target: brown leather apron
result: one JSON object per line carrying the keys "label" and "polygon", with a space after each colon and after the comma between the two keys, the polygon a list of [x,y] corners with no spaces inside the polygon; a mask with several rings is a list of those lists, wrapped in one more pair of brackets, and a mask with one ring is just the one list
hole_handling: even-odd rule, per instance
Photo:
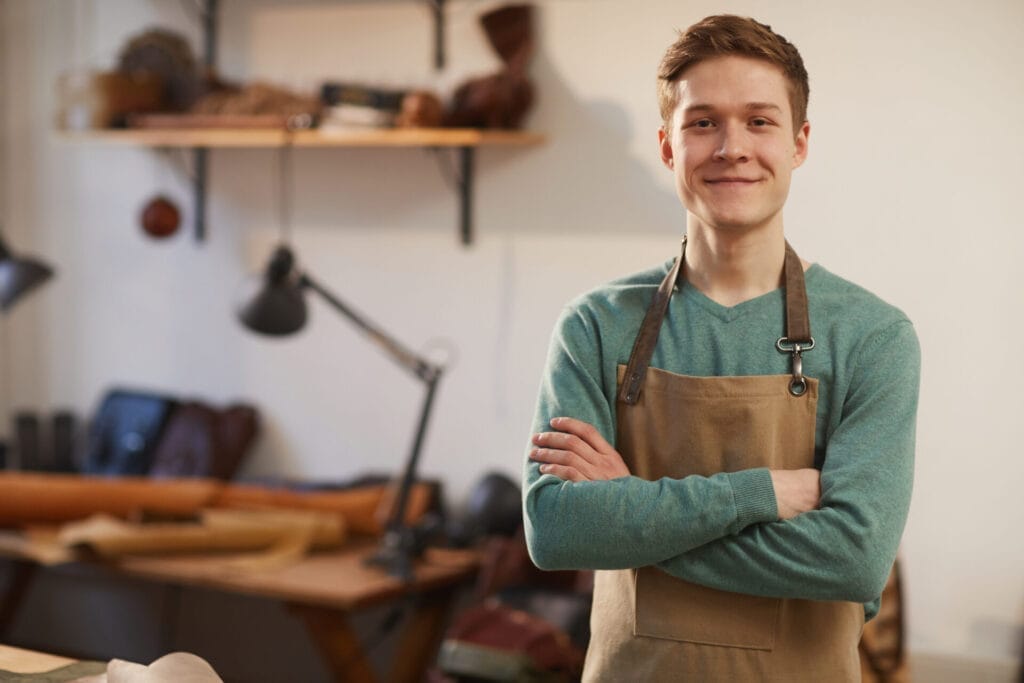
{"label": "brown leather apron", "polygon": [[[863,626],[863,606],[856,603],[767,598],[715,590],[677,579],[652,566],[638,569],[596,572],[592,616],[592,635],[583,678],[587,681],[779,681],[838,682],[861,681],[857,646]],[[737,377],[690,377],[648,367],[673,289],[682,285],[681,268],[686,245],[683,239],[683,253],[661,284],[646,315],[627,367],[620,366],[616,446],[633,474],[649,480],[713,474],[753,468],[793,469],[813,467],[818,380],[803,377],[800,353],[812,349],[803,270],[799,259],[787,242],[785,263],[786,335],[775,343],[779,351],[791,354],[793,374]]]}

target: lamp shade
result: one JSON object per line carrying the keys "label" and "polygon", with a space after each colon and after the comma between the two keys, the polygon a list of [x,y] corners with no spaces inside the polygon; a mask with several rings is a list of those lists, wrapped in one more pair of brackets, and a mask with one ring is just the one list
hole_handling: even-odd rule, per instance
{"label": "lamp shade", "polygon": [[0,236],[0,311],[5,313],[25,294],[52,277],[54,272],[51,267],[35,259],[17,257],[10,252]]}
{"label": "lamp shade", "polygon": [[307,319],[307,308],[303,292],[303,284],[301,276],[294,268],[294,257],[290,249],[282,245],[275,250],[259,283],[240,304],[237,313],[242,324],[252,331],[271,336],[284,336],[298,331],[304,326]]}

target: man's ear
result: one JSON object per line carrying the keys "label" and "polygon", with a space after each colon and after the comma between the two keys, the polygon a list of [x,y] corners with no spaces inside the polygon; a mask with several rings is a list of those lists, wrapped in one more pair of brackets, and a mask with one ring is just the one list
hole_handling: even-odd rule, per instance
{"label": "man's ear", "polygon": [[671,141],[671,137],[662,125],[658,131],[659,149],[662,162],[668,169],[674,169],[674,159]]}
{"label": "man's ear", "polygon": [[810,125],[808,121],[804,121],[797,134],[795,140],[795,150],[793,160],[793,169],[797,168],[803,164],[807,157],[808,151],[808,142],[810,131]]}

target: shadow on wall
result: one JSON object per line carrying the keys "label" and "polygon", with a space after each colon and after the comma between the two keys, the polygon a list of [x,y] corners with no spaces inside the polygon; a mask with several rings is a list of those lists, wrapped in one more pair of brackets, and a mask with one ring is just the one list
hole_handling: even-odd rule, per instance
{"label": "shadow on wall", "polygon": [[[538,106],[530,124],[549,136],[548,144],[530,157],[531,173],[523,178],[528,196],[537,197],[537,208],[543,213],[528,227],[574,233],[682,232],[685,218],[669,182],[657,180],[656,171],[662,170],[657,147],[658,120],[634,121],[622,106],[611,100],[581,100],[574,95],[569,83],[557,71],[542,52],[536,60],[532,71],[539,85]],[[650,156],[638,158],[631,148],[638,137],[644,141],[643,148]],[[650,88],[653,103],[654,86]]]}
{"label": "shadow on wall", "polygon": [[[681,233],[686,220],[666,178],[660,182],[655,174],[662,169],[657,154],[657,120],[646,121],[639,127],[621,106],[609,100],[579,100],[541,52],[531,69],[538,92],[536,108],[527,118],[526,128],[546,134],[548,142],[538,147],[487,147],[477,151],[473,210],[476,226],[487,232],[586,234],[638,232]],[[450,234],[458,221],[458,197],[450,179],[457,170],[458,157],[452,150],[330,148],[292,150],[292,225],[357,226],[389,231],[410,229]],[[227,154],[217,161],[225,167],[216,180],[220,196],[235,205],[256,209],[252,201],[264,205],[268,215],[277,216],[279,151],[261,151],[251,155]],[[649,160],[636,158],[630,148],[638,134],[648,142]],[[270,186],[271,197],[253,198],[252,184]]]}

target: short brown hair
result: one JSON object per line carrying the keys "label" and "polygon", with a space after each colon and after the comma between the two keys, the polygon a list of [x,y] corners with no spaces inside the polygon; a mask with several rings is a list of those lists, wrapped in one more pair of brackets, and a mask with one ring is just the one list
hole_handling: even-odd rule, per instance
{"label": "short brown hair", "polygon": [[739,55],[764,60],[780,68],[789,83],[789,93],[795,135],[806,119],[809,90],[808,75],[800,55],[796,47],[768,26],[753,19],[730,15],[717,15],[708,17],[689,27],[665,53],[658,70],[658,93],[659,107],[666,131],[669,131],[672,117],[679,95],[676,83],[686,69],[702,61],[720,56]]}

